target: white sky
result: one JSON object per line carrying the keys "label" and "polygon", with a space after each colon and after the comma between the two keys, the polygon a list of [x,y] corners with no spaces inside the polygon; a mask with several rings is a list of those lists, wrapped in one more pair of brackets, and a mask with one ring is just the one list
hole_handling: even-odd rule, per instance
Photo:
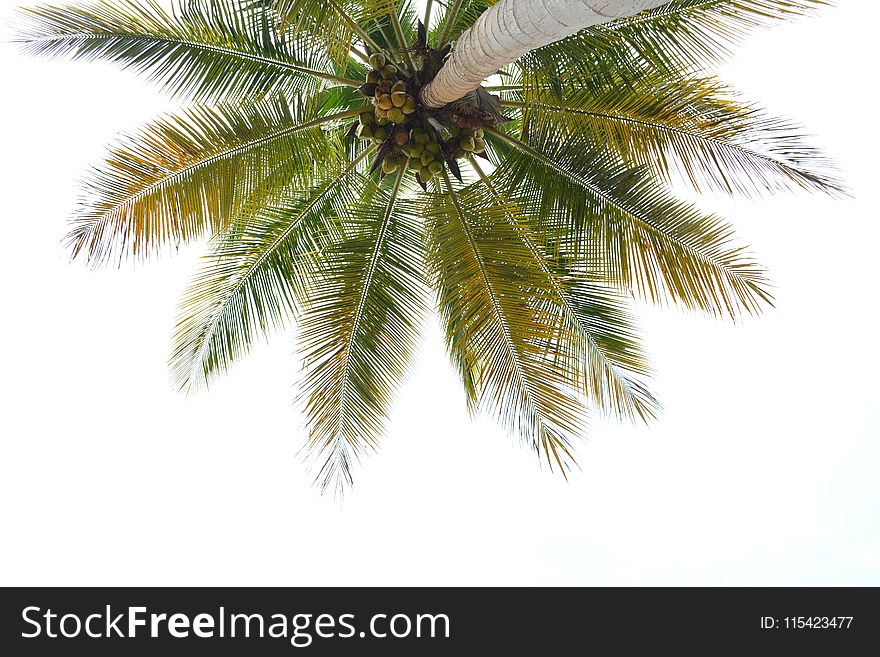
{"label": "white sky", "polygon": [[[880,584],[878,346],[877,134],[871,98],[880,3],[840,0],[838,9],[755,35],[721,74],[774,112],[799,119],[841,164],[856,198],[839,202],[808,194],[751,202],[704,198],[704,206],[729,216],[775,280],[778,306],[760,319],[732,326],[669,310],[644,309],[642,323],[666,412],[654,426],[634,428],[596,419],[579,451],[582,468],[565,484],[487,420],[470,421],[435,324],[428,332],[414,372],[400,395],[382,451],[366,462],[343,506],[317,493],[296,455],[302,443],[301,417],[291,403],[297,366],[290,334],[261,346],[209,392],[186,400],[172,391],[165,366],[178,296],[189,280],[198,250],[136,269],[92,272],[68,263],[60,245],[80,175],[119,130],[131,129],[169,106],[155,89],[109,66],[24,59],[10,45],[0,44],[4,99],[0,106],[4,131],[1,175],[4,231],[0,252],[3,287],[0,488],[0,585],[493,585]],[[15,2],[2,0],[3,21]]]}

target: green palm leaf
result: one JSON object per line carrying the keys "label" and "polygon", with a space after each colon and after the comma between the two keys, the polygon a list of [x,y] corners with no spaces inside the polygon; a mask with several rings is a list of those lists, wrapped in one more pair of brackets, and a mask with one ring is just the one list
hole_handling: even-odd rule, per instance
{"label": "green palm leaf", "polygon": [[825,0],[673,0],[665,5],[633,16],[586,29],[566,39],[534,51],[523,57],[517,64],[529,84],[551,84],[569,88],[598,79],[621,76],[625,79],[637,78],[645,68],[671,75],[680,75],[719,61],[729,53],[731,45],[738,42],[752,30],[778,21],[808,14],[819,7],[830,4]]}
{"label": "green palm leaf", "polygon": [[626,297],[600,280],[592,280],[586,276],[569,273],[561,287],[558,300],[561,305],[565,329],[571,337],[567,344],[554,345],[554,348],[569,349],[570,357],[578,365],[579,387],[596,407],[610,417],[636,419],[646,422],[657,417],[660,404],[649,388],[645,380],[651,373]]}
{"label": "green palm leaf", "polygon": [[282,197],[247,220],[241,228],[219,238],[213,251],[204,258],[202,268],[182,300],[171,362],[172,376],[180,388],[189,391],[206,384],[216,375],[227,371],[232,362],[248,352],[253,341],[284,326],[307,297],[307,290],[327,239],[339,231],[333,219],[356,200],[363,187],[353,172],[374,149],[367,148],[339,172],[321,171],[321,181],[311,187],[286,190]]}
{"label": "green palm leaf", "polygon": [[554,288],[517,232],[510,224],[507,217],[516,211],[516,204],[497,204],[485,188],[478,185],[457,192],[446,175],[446,194],[431,194],[427,199],[425,212],[430,225],[431,248],[428,254],[438,293],[440,312],[445,322],[449,351],[468,393],[472,409],[489,412],[513,434],[521,437],[531,448],[564,470],[572,464],[571,441],[582,430],[585,408],[577,393],[577,366],[562,352],[553,353],[547,346],[564,339],[558,313],[545,311],[538,299],[550,301],[555,298]]}
{"label": "green palm leaf", "polygon": [[357,109],[343,111],[324,118],[316,114],[325,99],[319,97],[291,105],[281,98],[245,106],[194,107],[177,116],[171,115],[147,125],[138,134],[122,137],[102,166],[95,168],[85,182],[83,203],[74,218],[67,240],[74,256],[83,255],[92,262],[103,263],[115,255],[121,259],[130,255],[143,258],[160,249],[222,231],[249,205],[259,204],[292,181],[310,179],[315,161],[332,160],[335,151],[321,127],[334,117],[338,120],[357,113]]}
{"label": "green palm leaf", "polygon": [[339,214],[343,237],[322,250],[321,274],[311,293],[299,324],[306,372],[303,389],[310,432],[309,445],[320,462],[317,480],[323,489],[334,486],[338,489],[351,482],[352,465],[364,452],[375,448],[383,430],[388,407],[405,373],[418,338],[421,319],[425,311],[422,240],[416,217],[398,203],[405,170],[400,168],[390,192],[368,183],[361,194],[362,199],[345,207]]}
{"label": "green palm leaf", "polygon": [[507,93],[508,97],[520,96],[518,100],[504,100],[501,105],[518,111],[528,131],[535,134],[564,125],[572,132],[584,134],[599,147],[618,153],[628,164],[651,166],[668,181],[685,178],[699,191],[705,189],[750,195],[795,187],[831,193],[843,192],[842,184],[833,177],[831,163],[816,149],[805,144],[796,127],[784,120],[768,116],[753,105],[737,102],[721,83],[711,77],[671,81],[657,74],[629,85],[594,85],[561,97],[549,90],[526,89],[521,93]]}
{"label": "green palm leaf", "polygon": [[243,11],[240,0],[175,0],[171,14],[154,0],[97,0],[91,5],[56,7],[43,5],[20,10],[21,24],[17,31],[17,39],[29,53],[89,60],[102,59],[121,63],[128,69],[145,74],[173,95],[198,100],[225,100],[273,94],[311,93],[325,84],[359,86],[360,82],[343,77],[345,70],[336,71],[325,50],[312,39],[277,31],[275,13],[258,7]]}
{"label": "green palm leaf", "polygon": [[436,12],[442,16],[431,33],[431,41],[438,44],[442,41],[447,42],[455,42],[464,31],[474,24],[474,23],[485,10],[498,2],[498,0],[451,0],[437,4],[445,5],[445,11],[439,8]]}
{"label": "green palm leaf", "polygon": [[538,209],[535,214],[541,217],[540,230],[566,242],[569,254],[588,272],[600,272],[604,279],[632,290],[651,302],[673,301],[686,308],[735,317],[744,312],[757,314],[770,299],[763,271],[740,247],[731,244],[733,230],[726,222],[679,201],[641,171],[625,167],[585,140],[565,133],[564,138],[551,132],[531,133],[522,141],[493,129],[494,137],[514,147],[496,173],[499,189],[525,189]]}
{"label": "green palm leaf", "polygon": [[671,69],[685,65],[702,66],[717,62],[730,54],[730,46],[740,42],[751,31],[776,22],[810,14],[820,8],[831,4],[830,0],[673,0],[667,4],[631,17],[610,22],[587,31],[584,36],[588,42],[590,33],[606,38],[610,43],[628,47],[636,56],[653,62],[662,67]]}
{"label": "green palm leaf", "polygon": [[317,2],[313,0],[275,0],[274,7],[284,27],[292,27],[294,32],[311,34],[317,39],[325,41],[331,57],[336,61],[347,61],[352,47],[358,39],[365,41],[370,48],[377,49],[377,45],[370,35],[369,30],[362,27],[395,11],[397,0],[326,0],[326,2]]}
{"label": "green palm leaf", "polygon": [[[610,415],[646,421],[657,416],[659,404],[644,382],[650,371],[624,297],[599,279],[571,270],[560,258],[554,259],[549,255],[551,250],[529,226],[539,223],[535,218],[526,217],[524,208],[514,203],[516,213],[506,213],[505,217],[552,287],[553,295],[538,295],[534,300],[548,316],[557,315],[561,328],[557,341],[546,345],[549,354],[562,354],[563,360],[569,358],[578,370],[578,386],[596,407]],[[513,202],[502,197],[475,159],[471,158],[470,163],[492,194],[496,203],[508,205]]]}

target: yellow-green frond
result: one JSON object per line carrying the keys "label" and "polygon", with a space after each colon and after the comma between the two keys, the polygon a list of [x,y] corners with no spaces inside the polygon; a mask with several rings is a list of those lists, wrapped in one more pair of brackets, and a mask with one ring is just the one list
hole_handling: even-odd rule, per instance
{"label": "yellow-green frond", "polygon": [[383,18],[395,10],[396,0],[327,0],[319,3],[314,0],[275,0],[272,4],[279,17],[282,30],[309,34],[327,44],[328,55],[335,61],[344,61],[349,57],[352,47],[375,47],[375,42],[370,38],[368,26],[375,20]]}
{"label": "yellow-green frond", "polygon": [[807,14],[830,3],[825,0],[673,0],[655,9],[586,29],[570,37],[527,54],[516,64],[527,78],[552,84],[569,85],[579,79],[587,83],[603,78],[636,79],[645,70],[660,71],[667,75],[685,75],[717,62],[730,53],[730,47],[756,28]]}
{"label": "yellow-green frond", "polygon": [[374,150],[367,147],[350,163],[327,167],[316,173],[317,181],[304,187],[290,187],[267,207],[257,210],[235,230],[216,238],[214,248],[203,259],[201,268],[182,300],[171,360],[172,377],[180,388],[189,391],[207,384],[213,377],[226,371],[233,362],[249,351],[252,343],[284,326],[308,297],[308,289],[321,265],[321,255],[324,248],[341,230],[337,217],[361,196],[364,185],[356,170]]}
{"label": "yellow-green frond", "polygon": [[672,301],[686,308],[735,317],[744,312],[755,314],[771,300],[763,270],[741,247],[732,244],[733,230],[726,222],[679,201],[642,170],[629,168],[586,140],[568,134],[564,140],[552,132],[527,135],[528,143],[493,129],[493,137],[513,147],[495,174],[500,189],[516,189],[530,197],[542,222],[536,229],[564,245],[576,265],[589,273],[598,273],[613,284],[622,286],[653,302]]}
{"label": "yellow-green frond", "polygon": [[505,217],[551,286],[553,294],[538,294],[532,299],[550,316],[557,315],[560,326],[558,334],[544,347],[562,362],[568,361],[577,367],[579,388],[596,408],[612,416],[646,421],[657,416],[659,403],[649,389],[645,380],[650,374],[647,358],[643,351],[625,296],[595,276],[572,270],[564,258],[545,241],[543,234],[530,228],[541,223],[525,213],[528,202],[518,203],[502,195],[475,159],[471,158],[470,163],[496,202],[510,208]]}
{"label": "yellow-green frond", "polygon": [[515,204],[499,204],[484,186],[476,185],[456,191],[447,175],[444,192],[431,194],[425,201],[430,243],[429,258],[437,292],[440,312],[446,325],[447,343],[451,357],[470,395],[472,408],[492,414],[511,434],[519,436],[536,452],[565,471],[573,462],[572,441],[585,430],[585,407],[577,389],[577,364],[563,353],[555,353],[547,347],[559,341],[562,328],[557,312],[548,312],[541,301],[554,299],[554,287],[519,234],[509,223],[509,216],[517,211]]}
{"label": "yellow-green frond", "polygon": [[16,38],[29,53],[87,60],[106,60],[121,63],[125,69],[144,74],[174,95],[196,100],[225,100],[274,94],[311,93],[325,86],[340,85],[358,87],[360,82],[345,77],[345,72],[327,56],[326,44],[310,35],[278,34],[276,13],[238,0],[175,0],[170,12],[155,0],[93,0],[87,4],[62,6],[41,5],[20,10]]}
{"label": "yellow-green frond", "polygon": [[[127,257],[143,258],[160,250],[222,231],[248,206],[257,206],[289,183],[311,179],[315,161],[327,161],[339,156],[338,148],[323,128],[334,119],[317,115],[323,101],[320,96],[308,101],[291,104],[283,98],[247,105],[195,106],[178,115],[169,115],[144,127],[139,133],[122,137],[109,153],[104,164],[95,168],[85,180],[83,201],[74,218],[67,241],[75,257],[81,255],[94,264]],[[335,124],[358,110],[347,110],[336,114]]]}
{"label": "yellow-green frond", "polygon": [[322,264],[299,323],[305,372],[302,389],[309,427],[308,453],[318,462],[317,480],[322,488],[334,487],[339,491],[352,481],[352,468],[361,455],[375,448],[382,433],[390,404],[408,368],[426,306],[422,238],[417,218],[398,203],[404,183],[404,169],[397,171],[391,190],[368,182],[358,200],[341,209],[338,218],[342,228],[340,237],[321,251]]}
{"label": "yellow-green frond", "polygon": [[752,104],[741,102],[717,80],[711,78],[669,79],[655,74],[627,85],[597,84],[558,95],[551,90],[523,87],[520,93],[508,92],[501,104],[521,120],[523,132],[540,133],[549,129],[558,133],[561,127],[619,155],[627,164],[649,166],[667,181],[686,180],[698,191],[712,190],[749,196],[795,188],[839,194],[844,190],[832,163],[817,149],[809,145],[798,127],[785,120],[769,116]]}

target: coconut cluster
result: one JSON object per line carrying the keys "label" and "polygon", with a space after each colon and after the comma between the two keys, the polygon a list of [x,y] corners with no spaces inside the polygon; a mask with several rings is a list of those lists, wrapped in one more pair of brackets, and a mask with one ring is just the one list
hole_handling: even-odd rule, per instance
{"label": "coconut cluster", "polygon": [[371,111],[360,114],[360,124],[357,129],[357,135],[364,140],[371,140],[379,144],[389,145],[390,149],[382,161],[382,171],[387,174],[397,171],[399,167],[409,161],[409,168],[418,174],[422,182],[428,182],[441,173],[443,169],[443,163],[451,158],[462,159],[485,151],[486,145],[482,129],[472,130],[455,126],[442,130],[447,138],[434,128],[427,128],[417,119],[402,125],[395,125],[384,122]]}
{"label": "coconut cluster", "polygon": [[370,54],[369,61],[373,68],[367,75],[366,84],[361,87],[360,92],[372,98],[373,109],[361,112],[355,134],[361,139],[375,142],[380,145],[380,158],[382,173],[390,174],[406,164],[424,184],[440,175],[444,168],[444,162],[449,162],[452,170],[457,172],[454,161],[485,152],[486,144],[483,130],[444,124],[430,112],[419,106],[417,98],[421,87],[416,76],[404,78],[404,67],[394,62],[387,52]]}

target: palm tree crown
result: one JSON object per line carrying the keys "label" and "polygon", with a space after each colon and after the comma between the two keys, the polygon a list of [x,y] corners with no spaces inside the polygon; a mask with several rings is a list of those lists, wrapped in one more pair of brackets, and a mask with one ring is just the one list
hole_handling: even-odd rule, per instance
{"label": "palm tree crown", "polygon": [[822,0],[681,0],[587,29],[527,53],[469,95],[441,107],[428,107],[421,94],[442,70],[459,40],[494,0],[429,1],[419,7],[406,0],[177,0],[170,11],[153,1],[93,0],[91,4],[23,9],[19,40],[30,53],[116,61],[156,81],[175,97],[192,102],[184,112],[161,117],[111,147],[104,163],[90,173],[67,240],[73,254],[95,264],[145,258],[183,243],[208,237],[209,250],[183,300],[170,363],[174,379],[184,391],[202,387],[248,351],[253,340],[297,320],[304,370],[301,387],[310,431],[308,445],[321,464],[317,480],[324,487],[350,483],[353,462],[378,443],[395,390],[406,374],[426,311],[436,307],[444,325],[448,350],[474,412],[488,412],[563,473],[573,462],[572,440],[583,430],[587,408],[641,421],[654,417],[659,406],[645,383],[650,372],[628,307],[631,297],[735,318],[771,303],[764,270],[736,243],[728,223],[672,196],[667,183],[683,179],[696,189],[744,195],[793,188],[839,193],[831,166],[787,124],[744,102],[706,71],[747,28],[807,12]]}

